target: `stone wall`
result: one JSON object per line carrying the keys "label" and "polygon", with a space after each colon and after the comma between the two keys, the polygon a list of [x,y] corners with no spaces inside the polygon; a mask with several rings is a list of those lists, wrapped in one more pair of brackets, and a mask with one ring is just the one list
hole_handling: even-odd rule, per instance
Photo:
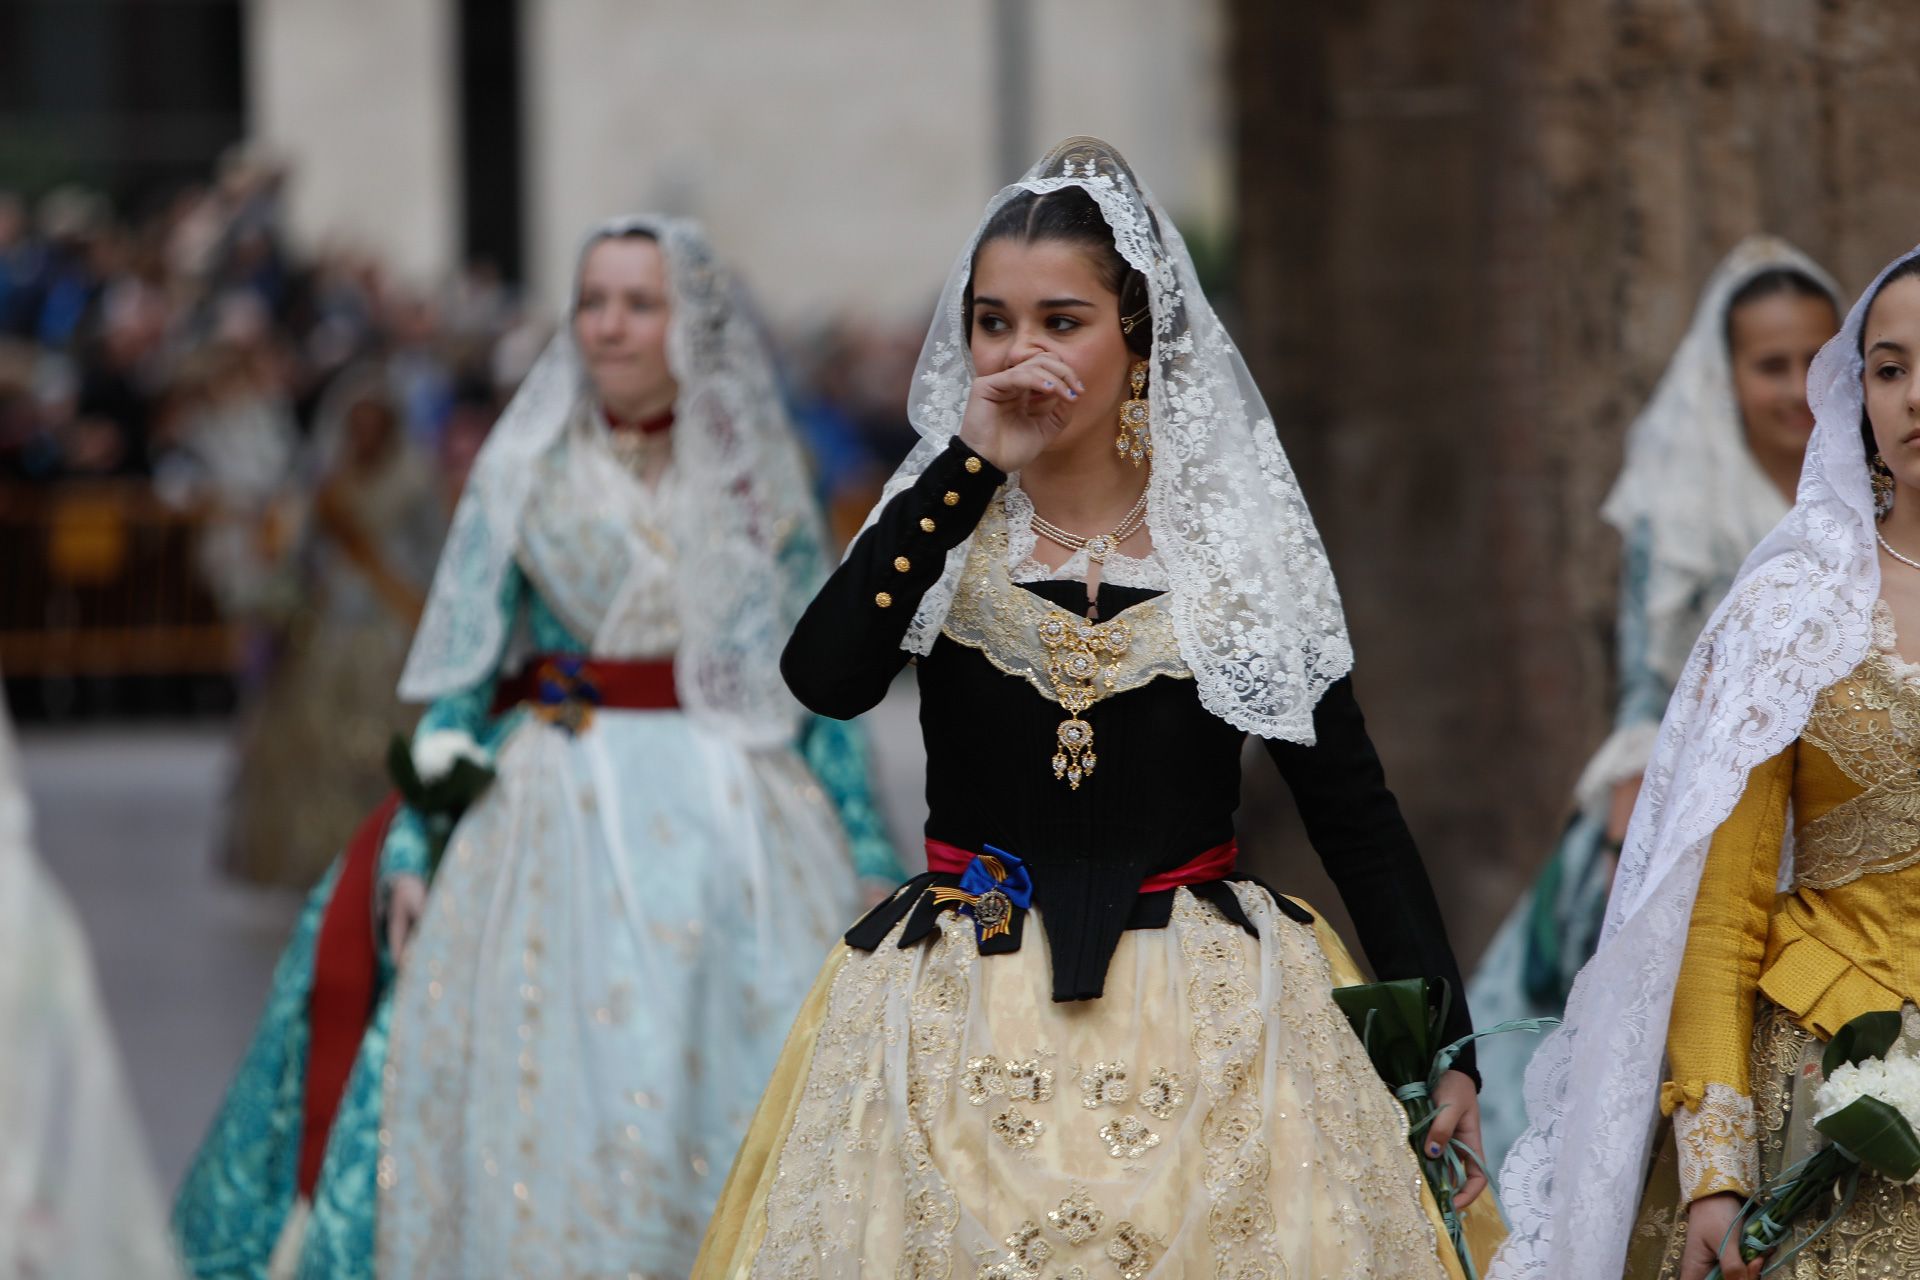
{"label": "stone wall", "polygon": [[[1920,168],[1901,154],[1920,119],[1920,28],[1869,0],[1535,4],[1418,0],[1296,5],[1236,0],[1230,8],[1243,345],[1270,398],[1341,575],[1359,656],[1357,682],[1394,785],[1427,852],[1463,954],[1473,955],[1543,859],[1567,814],[1569,786],[1608,725],[1617,540],[1596,511],[1619,466],[1624,431],[1663,367],[1713,264],[1744,233],[1770,229],[1802,245],[1855,292],[1881,263],[1920,238]],[[1246,824],[1251,855],[1279,880],[1329,896],[1293,832],[1272,770],[1250,764]]]}

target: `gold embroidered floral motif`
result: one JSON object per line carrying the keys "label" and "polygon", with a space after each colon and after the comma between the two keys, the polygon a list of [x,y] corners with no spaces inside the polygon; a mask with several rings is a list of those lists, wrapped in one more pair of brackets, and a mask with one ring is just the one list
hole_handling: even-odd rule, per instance
{"label": "gold embroidered floral motif", "polygon": [[1038,1058],[1018,1061],[1010,1059],[1004,1063],[1003,1073],[1007,1095],[1012,1099],[1039,1103],[1051,1100],[1054,1095],[1055,1071],[1041,1066]]}
{"label": "gold embroidered floral motif", "polygon": [[1795,834],[1795,887],[1826,889],[1839,887],[1868,874],[1888,874],[1920,863],[1920,775],[1913,766],[1920,753],[1920,683],[1892,653],[1891,622],[1883,602],[1875,605],[1875,650],[1846,678],[1824,691],[1816,701],[1802,737],[1820,747],[1863,792],[1799,827]]}
{"label": "gold embroidered floral motif", "polygon": [[1114,618],[1096,625],[1077,617],[1012,582],[1007,569],[1008,542],[1004,501],[994,500],[976,529],[971,550],[942,630],[948,638],[982,653],[998,670],[1019,677],[1070,714],[1057,728],[1051,763],[1056,776],[1077,789],[1098,763],[1092,748],[1092,728],[1082,714],[1099,699],[1144,685],[1156,677],[1192,678],[1180,654],[1170,614],[1156,597],[1130,607]]}
{"label": "gold embroidered floral motif", "polygon": [[1104,1214],[1082,1188],[1076,1188],[1047,1215],[1049,1224],[1072,1244],[1078,1246],[1098,1235],[1104,1221]]}
{"label": "gold embroidered floral motif", "polygon": [[1134,1159],[1159,1144],[1161,1138],[1135,1116],[1128,1114],[1121,1119],[1102,1126],[1099,1132],[1102,1140],[1107,1144],[1110,1154],[1116,1158]]}
{"label": "gold embroidered floral motif", "polygon": [[993,1118],[991,1125],[993,1132],[1014,1149],[1023,1151],[1031,1148],[1045,1131],[1045,1123],[1028,1117],[1016,1107],[1010,1107]]}
{"label": "gold embroidered floral motif", "polygon": [[1274,1221],[1271,1208],[1263,1194],[1248,1194],[1226,1204],[1216,1204],[1210,1211],[1210,1227],[1215,1239],[1243,1243],[1274,1228]]}
{"label": "gold embroidered floral motif", "polygon": [[1005,1096],[1014,1101],[1047,1102],[1054,1096],[1055,1071],[1042,1066],[1038,1058],[1022,1060],[1001,1060],[986,1055],[967,1060],[961,1082],[970,1104],[983,1107],[992,1097]]}
{"label": "gold embroidered floral motif", "polygon": [[1185,1085],[1180,1076],[1163,1068],[1156,1068],[1151,1074],[1147,1084],[1140,1094],[1140,1104],[1153,1115],[1162,1120],[1168,1119],[1186,1101]]}
{"label": "gold embroidered floral motif", "polygon": [[1122,1222],[1116,1226],[1114,1235],[1105,1252],[1124,1280],[1140,1280],[1152,1267],[1157,1255],[1157,1243],[1153,1237],[1130,1222]]}
{"label": "gold embroidered floral motif", "polygon": [[951,1193],[941,1189],[926,1188],[916,1193],[908,1200],[907,1221],[916,1229],[951,1232],[957,1224],[960,1211],[958,1201]]}
{"label": "gold embroidered floral motif", "polygon": [[1006,1087],[999,1060],[991,1057],[982,1056],[972,1058],[967,1061],[962,1078],[962,1086],[971,1104],[975,1106],[984,1106],[993,1095],[1004,1094]]}
{"label": "gold embroidered floral motif", "polygon": [[944,1248],[940,1249],[924,1246],[908,1248],[902,1255],[896,1273],[902,1280],[946,1280],[951,1273],[951,1257]]}
{"label": "gold embroidered floral motif", "polygon": [[1131,1095],[1127,1066],[1122,1062],[1099,1062],[1081,1078],[1082,1106],[1092,1110],[1107,1105],[1117,1106],[1126,1102]]}
{"label": "gold embroidered floral motif", "polygon": [[1028,1273],[1037,1275],[1051,1257],[1053,1250],[1052,1246],[1044,1237],[1038,1224],[1029,1220],[1023,1223],[1004,1240],[1010,1255],[1008,1260],[1025,1269]]}
{"label": "gold embroidered floral motif", "polygon": [[1750,1192],[1757,1188],[1759,1158],[1756,1123],[1752,1100],[1727,1085],[1707,1084],[1700,1108],[1676,1108],[1672,1118],[1678,1152],[1680,1186],[1688,1202],[1721,1191]]}

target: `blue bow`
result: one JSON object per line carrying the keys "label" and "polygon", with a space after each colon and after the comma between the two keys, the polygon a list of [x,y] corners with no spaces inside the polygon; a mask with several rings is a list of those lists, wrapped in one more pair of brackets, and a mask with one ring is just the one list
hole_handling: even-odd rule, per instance
{"label": "blue bow", "polygon": [[536,674],[536,691],[538,711],[542,717],[572,733],[580,733],[591,721],[593,708],[601,703],[602,697],[597,684],[587,669],[587,659],[576,655],[565,655],[545,661]]}
{"label": "blue bow", "polygon": [[983,852],[974,856],[963,873],[958,888],[936,887],[931,891],[935,902],[954,902],[975,920],[979,942],[1009,933],[1013,908],[1028,909],[1032,899],[1032,881],[1022,859],[988,844]]}

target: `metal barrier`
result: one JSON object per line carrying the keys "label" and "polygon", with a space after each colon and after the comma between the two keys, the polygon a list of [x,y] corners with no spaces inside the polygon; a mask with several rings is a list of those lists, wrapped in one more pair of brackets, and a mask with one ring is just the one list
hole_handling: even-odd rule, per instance
{"label": "metal barrier", "polygon": [[0,486],[0,670],[12,677],[203,675],[235,672],[242,655],[240,631],[222,618],[196,567],[194,551],[203,518],[161,503],[143,482],[91,481],[42,487]]}

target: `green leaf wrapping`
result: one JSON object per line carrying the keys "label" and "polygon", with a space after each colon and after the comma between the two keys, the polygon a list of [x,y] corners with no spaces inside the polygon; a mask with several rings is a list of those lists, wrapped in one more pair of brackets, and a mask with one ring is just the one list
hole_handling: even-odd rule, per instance
{"label": "green leaf wrapping", "polygon": [[1433,1005],[1432,984],[1426,979],[1405,979],[1333,989],[1331,996],[1353,1026],[1377,1072],[1391,1089],[1425,1082],[1439,1045],[1435,1042],[1437,1022],[1431,1016]]}
{"label": "green leaf wrapping", "polygon": [[[1815,1128],[1867,1168],[1895,1182],[1906,1182],[1920,1172],[1920,1141],[1907,1121],[1897,1109],[1880,1099],[1868,1096],[1859,1098],[1839,1111],[1815,1122]],[[1888,1015],[1894,1018],[1897,1032],[1898,1015]]]}
{"label": "green leaf wrapping", "polygon": [[388,776],[406,804],[416,808],[420,808],[425,789],[413,762],[410,744],[406,736],[396,733],[390,739],[386,760]]}
{"label": "green leaf wrapping", "polygon": [[1823,1076],[1830,1078],[1839,1066],[1884,1057],[1901,1035],[1901,1014],[1896,1011],[1877,1011],[1856,1016],[1838,1029],[1823,1052],[1821,1066]]}
{"label": "green leaf wrapping", "polygon": [[390,741],[387,756],[387,768],[390,778],[408,806],[423,815],[442,815],[457,818],[490,786],[495,777],[494,769],[464,756],[456,758],[446,775],[428,783],[421,779],[414,763],[410,744],[404,736],[396,734]]}

